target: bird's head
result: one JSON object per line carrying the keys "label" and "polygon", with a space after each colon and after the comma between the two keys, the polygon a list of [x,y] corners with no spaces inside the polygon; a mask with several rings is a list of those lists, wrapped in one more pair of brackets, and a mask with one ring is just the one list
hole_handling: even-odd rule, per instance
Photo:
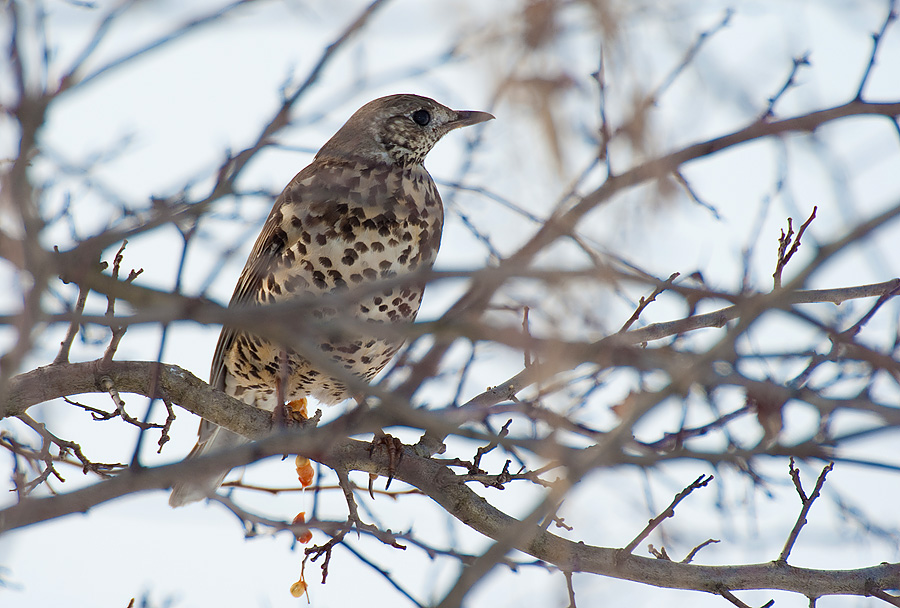
{"label": "bird's head", "polygon": [[332,138],[322,148],[316,157],[331,156],[370,160],[375,162],[409,166],[421,164],[436,142],[448,132],[457,128],[476,124],[495,118],[487,112],[452,110],[429,98],[410,94],[399,94],[376,99],[362,106]]}

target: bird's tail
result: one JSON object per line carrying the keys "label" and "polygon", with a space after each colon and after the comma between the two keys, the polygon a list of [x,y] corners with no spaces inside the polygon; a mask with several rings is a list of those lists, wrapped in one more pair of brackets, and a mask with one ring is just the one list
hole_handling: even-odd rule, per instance
{"label": "bird's tail", "polygon": [[[176,483],[173,487],[169,500],[169,505],[173,507],[180,507],[206,498],[213,494],[221,484],[228,472],[227,470],[220,473],[198,477],[187,481]],[[240,435],[220,427],[216,427],[209,435],[206,440],[197,444],[187,458],[192,458],[220,452],[248,443],[250,440]]]}

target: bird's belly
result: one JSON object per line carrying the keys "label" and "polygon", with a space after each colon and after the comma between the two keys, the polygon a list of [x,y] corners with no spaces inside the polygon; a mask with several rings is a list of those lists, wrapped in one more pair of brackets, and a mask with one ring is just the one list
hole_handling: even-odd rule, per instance
{"label": "bird's belly", "polygon": [[[419,267],[431,268],[435,252],[422,249],[416,234],[400,230],[386,237],[361,231],[353,242],[339,237],[317,245],[315,255],[301,255],[303,243],[295,254],[300,261],[277,268],[263,286],[264,300],[279,305],[295,300],[304,304],[298,315],[294,341],[287,332],[284,344],[243,333],[238,334],[234,346],[226,357],[228,391],[235,396],[267,409],[278,400],[279,385],[285,401],[309,395],[326,404],[339,403],[355,394],[347,384],[347,375],[368,382],[382,370],[405,341],[402,323],[414,321],[424,289],[420,282],[403,281],[404,276]],[[366,331],[366,323],[378,324],[371,333]],[[310,302],[323,304],[310,309]]]}
{"label": "bird's belly", "polygon": [[[275,406],[279,386],[283,387],[283,399],[290,400],[309,395],[326,404],[338,403],[353,395],[354,391],[347,384],[347,376],[369,382],[380,372],[405,341],[403,329],[383,321],[413,320],[422,292],[405,287],[382,291],[357,303],[357,307],[370,312],[357,312],[351,319],[351,323],[342,324],[340,314],[332,308],[318,315],[316,325],[302,325],[309,330],[303,332],[298,343],[287,340],[283,345],[246,333],[238,334],[234,347],[226,360],[228,370],[226,391],[247,402],[268,410]],[[379,323],[373,332],[367,333],[361,321]]]}

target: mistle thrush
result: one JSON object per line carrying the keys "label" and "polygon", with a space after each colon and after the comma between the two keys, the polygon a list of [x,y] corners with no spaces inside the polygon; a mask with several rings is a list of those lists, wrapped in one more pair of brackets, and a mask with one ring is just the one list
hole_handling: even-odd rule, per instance
{"label": "mistle thrush", "polygon": [[[275,202],[238,281],[229,306],[247,308],[338,293],[392,279],[384,288],[372,289],[354,303],[353,315],[362,320],[384,323],[413,321],[420,305],[423,285],[399,282],[396,277],[432,267],[440,243],[443,220],[441,196],[422,162],[435,143],[447,132],[494,118],[488,112],[454,111],[428,98],[404,93],[376,99],[361,107],[316,155],[314,161],[294,177]],[[335,404],[352,396],[342,382],[288,347],[226,326],[221,332],[212,362],[210,384],[249,404],[271,412],[285,401],[312,397],[325,404]],[[355,376],[371,381],[399,349],[403,340],[343,334],[336,336],[315,335],[318,351]],[[192,457],[224,450],[248,440],[203,419]],[[210,496],[222,481],[226,473],[175,485],[169,501],[175,507]]]}

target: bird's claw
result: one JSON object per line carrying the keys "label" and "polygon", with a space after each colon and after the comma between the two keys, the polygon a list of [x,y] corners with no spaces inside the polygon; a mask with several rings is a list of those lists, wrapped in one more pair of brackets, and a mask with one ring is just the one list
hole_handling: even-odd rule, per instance
{"label": "bird's claw", "polygon": [[[400,463],[402,459],[404,446],[400,439],[380,431],[373,439],[368,449],[370,458],[371,458],[376,449],[384,449],[388,457],[388,476],[385,488],[386,491],[392,482],[397,467]],[[370,497],[374,498],[373,486],[373,482],[377,475],[370,475],[368,486]]]}

